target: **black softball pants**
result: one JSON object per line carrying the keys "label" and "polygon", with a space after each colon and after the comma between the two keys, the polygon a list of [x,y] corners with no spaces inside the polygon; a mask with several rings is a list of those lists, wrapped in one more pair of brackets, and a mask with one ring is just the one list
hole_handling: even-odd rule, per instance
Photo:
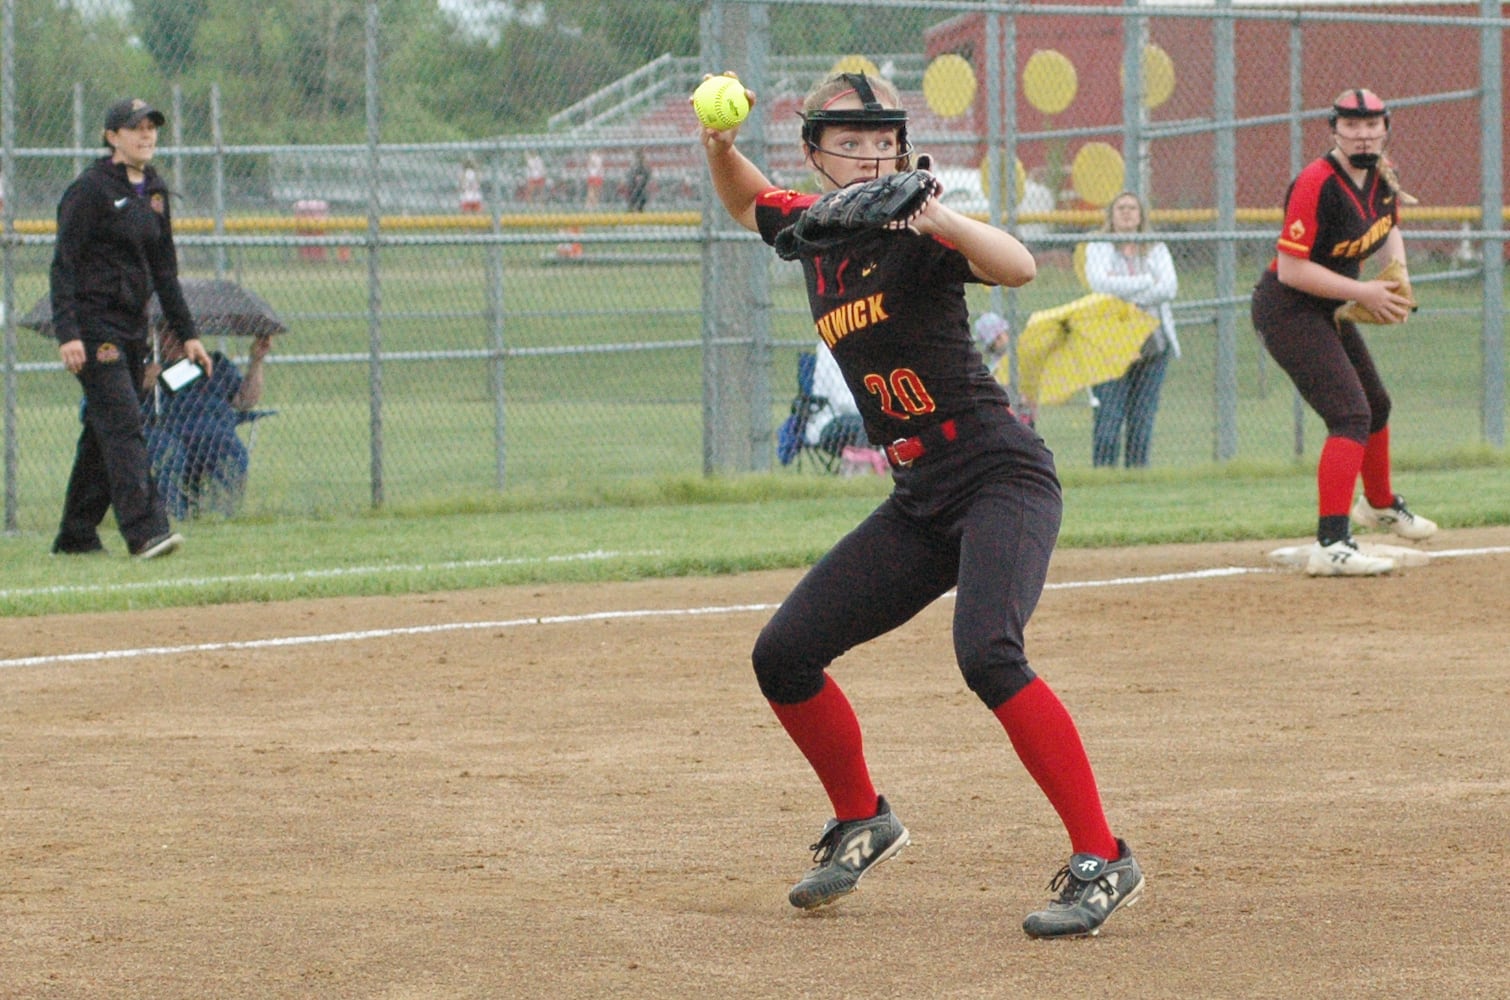
{"label": "black softball pants", "polygon": [[167,516],[151,478],[141,405],[141,381],[145,366],[147,345],[139,341],[110,342],[119,356],[98,359],[103,344],[85,340],[86,363],[77,376],[84,390],[83,424],[65,497],[63,516],[53,550],[63,552],[88,552],[102,547],[97,529],[112,505],[121,534],[132,552],[169,530]]}
{"label": "black softball pants", "polygon": [[952,587],[957,587],[953,621],[953,642],[958,665],[969,688],[993,710],[1034,680],[1024,649],[1024,629],[1041,596],[1063,509],[1057,484],[1036,475],[995,479],[981,486],[954,514],[921,519],[909,515],[891,497],[841,540],[801,580],[759,635],[752,658],[760,689],[768,701],[791,705],[811,699],[823,688],[825,668],[843,653],[908,621]]}
{"label": "black softball pants", "polygon": [[1366,446],[1371,435],[1387,426],[1392,405],[1363,337],[1354,323],[1335,324],[1325,302],[1286,286],[1271,272],[1266,272],[1255,289],[1251,305],[1251,318],[1270,355],[1289,376],[1303,399],[1323,420],[1330,436],[1346,438]]}

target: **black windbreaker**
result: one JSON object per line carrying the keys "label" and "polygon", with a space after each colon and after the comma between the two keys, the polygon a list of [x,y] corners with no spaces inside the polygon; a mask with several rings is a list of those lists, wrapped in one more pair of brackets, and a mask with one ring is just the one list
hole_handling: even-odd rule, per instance
{"label": "black windbreaker", "polygon": [[155,289],[168,324],[183,341],[196,337],[196,329],[178,283],[176,251],[173,243],[168,188],[154,169],[146,167],[144,190],[139,195],[127,176],[126,167],[103,156],[70,184],[59,203],[56,249],[51,268],[51,306],[55,334],[60,344],[71,341],[144,340],[148,330],[148,303]]}

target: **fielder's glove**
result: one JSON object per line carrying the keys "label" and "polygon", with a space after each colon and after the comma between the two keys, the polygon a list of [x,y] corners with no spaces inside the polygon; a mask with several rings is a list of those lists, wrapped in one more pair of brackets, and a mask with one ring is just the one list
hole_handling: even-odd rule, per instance
{"label": "fielder's glove", "polygon": [[923,209],[929,199],[942,191],[939,181],[926,168],[887,175],[865,183],[851,185],[828,193],[809,206],[797,222],[777,235],[774,245],[780,258],[791,260],[825,253],[863,234],[886,229],[906,229]]}
{"label": "fielder's glove", "polygon": [[[1334,310],[1334,322],[1340,325],[1343,322],[1378,324],[1391,324],[1395,321],[1378,316],[1371,310],[1355,301],[1350,300]],[[1405,266],[1402,262],[1396,259],[1391,259],[1375,278],[1379,280],[1399,282],[1395,292],[1409,300],[1411,312],[1416,310],[1417,306]]]}

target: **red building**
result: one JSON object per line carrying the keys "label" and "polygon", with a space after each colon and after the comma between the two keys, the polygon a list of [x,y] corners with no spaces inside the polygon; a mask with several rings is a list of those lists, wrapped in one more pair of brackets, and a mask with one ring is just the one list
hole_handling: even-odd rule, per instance
{"label": "red building", "polygon": [[[1081,143],[1100,140],[1121,149],[1123,17],[1026,14],[1016,16],[1019,132],[1110,125],[1108,134],[1066,140],[1057,151],[1042,141],[1020,144],[1019,157],[1029,169],[1060,161],[1067,167]],[[1347,22],[1303,26],[1303,108],[1325,108],[1341,90],[1360,85],[1378,91],[1387,101],[1478,88],[1479,40],[1478,28]],[[1478,104],[1470,99],[1395,110],[1391,149],[1404,187],[1422,201],[1422,209],[1479,206],[1480,139]],[[1149,42],[1167,52],[1175,72],[1175,86],[1169,100],[1149,112],[1149,126],[1179,121],[1209,121],[1212,117],[1216,20],[1206,17],[1149,16],[1145,20]],[[1289,108],[1289,24],[1271,20],[1236,21],[1236,117],[1286,115]],[[1148,181],[1151,200],[1161,208],[1211,208],[1215,201],[1214,137],[1206,133],[1155,140],[1151,146]],[[1278,208],[1291,177],[1289,125],[1280,123],[1239,129],[1236,146],[1238,205],[1242,208]],[[1049,117],[1030,103],[1021,83],[1022,69],[1034,51],[1057,50],[1075,66],[1076,98],[1062,111]],[[952,51],[968,59],[984,84],[986,15],[971,13],[940,23],[924,35],[928,60]],[[1348,14],[1376,11],[1396,15],[1476,17],[1477,3],[1346,7]],[[1328,149],[1325,120],[1317,118],[1303,125],[1302,163]],[[986,134],[986,100],[979,96],[970,110],[980,134]],[[1106,0],[1064,0],[1104,7]],[[1509,62],[1502,86],[1510,87]],[[1451,212],[1423,213],[1452,219]]]}

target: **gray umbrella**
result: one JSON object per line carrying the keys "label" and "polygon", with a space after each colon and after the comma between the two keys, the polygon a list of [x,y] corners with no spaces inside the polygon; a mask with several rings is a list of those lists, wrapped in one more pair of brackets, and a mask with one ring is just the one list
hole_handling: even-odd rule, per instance
{"label": "gray umbrella", "polygon": [[[258,336],[285,333],[288,329],[271,306],[256,293],[230,280],[186,278],[180,281],[185,299],[201,335],[233,335]],[[18,323],[48,336],[53,335],[50,295],[44,295]],[[163,314],[155,293],[149,304],[149,322],[155,325],[161,321]]]}

